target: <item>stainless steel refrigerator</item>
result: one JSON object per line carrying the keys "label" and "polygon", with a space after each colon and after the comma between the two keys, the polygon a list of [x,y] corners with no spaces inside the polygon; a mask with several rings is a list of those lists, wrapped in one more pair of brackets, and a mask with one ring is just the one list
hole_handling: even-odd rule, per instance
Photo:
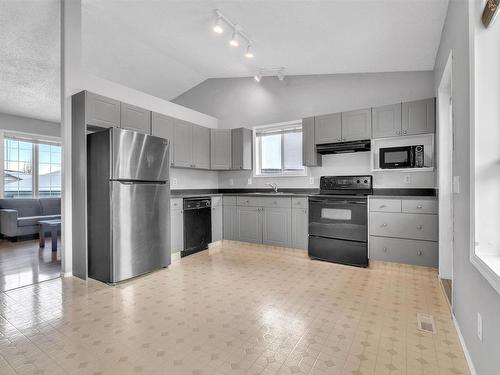
{"label": "stainless steel refrigerator", "polygon": [[108,283],[115,283],[170,265],[170,226],[169,143],[166,139],[117,128],[112,128],[87,135],[87,214],[88,236],[88,277]]}

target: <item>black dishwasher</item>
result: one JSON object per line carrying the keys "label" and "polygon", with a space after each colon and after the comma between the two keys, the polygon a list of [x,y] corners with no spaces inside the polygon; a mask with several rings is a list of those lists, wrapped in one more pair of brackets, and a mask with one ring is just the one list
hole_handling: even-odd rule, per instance
{"label": "black dishwasher", "polygon": [[204,198],[185,198],[183,202],[184,210],[183,218],[184,230],[184,249],[181,253],[181,258],[206,249],[211,241],[211,199],[206,197]]}

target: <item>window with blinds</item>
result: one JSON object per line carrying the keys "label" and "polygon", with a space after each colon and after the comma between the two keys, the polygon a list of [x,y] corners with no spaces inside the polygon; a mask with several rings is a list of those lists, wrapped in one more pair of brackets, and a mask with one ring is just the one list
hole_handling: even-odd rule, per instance
{"label": "window with blinds", "polygon": [[259,128],[255,130],[255,162],[256,170],[255,174],[258,176],[304,176],[306,172],[302,162],[302,123],[295,123],[277,127],[273,127]]}

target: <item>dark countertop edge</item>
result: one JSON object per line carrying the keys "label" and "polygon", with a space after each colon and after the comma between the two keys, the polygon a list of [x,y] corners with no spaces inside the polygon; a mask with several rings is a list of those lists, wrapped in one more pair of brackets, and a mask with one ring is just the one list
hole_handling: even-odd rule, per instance
{"label": "dark countertop edge", "polygon": [[[220,189],[172,189],[171,194],[172,198],[178,197],[179,198],[190,196],[203,196],[227,194],[237,194],[260,193],[271,193],[270,189],[266,188],[224,188]],[[379,196],[415,196],[438,197],[438,189],[430,188],[374,188],[372,195]],[[311,188],[312,189],[300,188],[283,188],[278,191],[292,195],[301,195],[305,196],[312,195],[316,195],[319,193],[319,189]]]}

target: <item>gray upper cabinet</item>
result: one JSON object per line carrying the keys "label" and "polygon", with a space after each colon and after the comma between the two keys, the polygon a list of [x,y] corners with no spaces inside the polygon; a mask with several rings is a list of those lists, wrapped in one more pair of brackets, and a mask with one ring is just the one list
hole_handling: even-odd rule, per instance
{"label": "gray upper cabinet", "polygon": [[342,138],[342,126],[341,113],[336,113],[334,114],[324,115],[315,117],[315,126],[314,124],[315,132],[315,144],[322,144],[340,142]]}
{"label": "gray upper cabinet", "polygon": [[231,138],[231,129],[210,129],[210,169],[217,170],[227,170],[231,169],[232,165],[231,158],[232,149]]}
{"label": "gray upper cabinet", "polygon": [[372,123],[371,108],[367,108],[369,109],[364,109],[346,112],[342,112],[341,117],[341,130],[341,138],[343,142],[350,141],[360,140],[371,139],[372,133]]}
{"label": "gray upper cabinet", "polygon": [[291,220],[292,236],[292,242],[291,247],[296,248],[307,249],[308,245],[308,208],[294,208],[291,210],[292,214]]}
{"label": "gray upper cabinet", "polygon": [[203,169],[210,169],[210,129],[208,128],[192,124],[192,150],[193,154],[192,158],[194,166],[194,168]]}
{"label": "gray upper cabinet", "polygon": [[159,137],[169,140],[169,155],[170,165],[173,165],[173,152],[174,144],[173,140],[174,130],[174,119],[170,117],[160,114],[156,113],[152,113],[152,124],[151,135]]}
{"label": "gray upper cabinet", "polygon": [[262,224],[260,212],[261,208],[257,207],[253,207],[237,206],[237,220],[236,229],[237,231],[236,240],[245,242],[258,243],[262,243]]}
{"label": "gray upper cabinet", "polygon": [[435,98],[416,101],[408,102],[402,104],[402,135],[410,135],[432,133],[435,131]]}
{"label": "gray upper cabinet", "polygon": [[194,166],[193,159],[193,155],[192,148],[193,150],[192,135],[192,124],[184,121],[176,120],[174,126],[174,134],[173,165],[176,167],[182,167],[193,168]]}
{"label": "gray upper cabinet", "polygon": [[86,92],[86,101],[85,105],[86,117],[86,124],[105,128],[116,127],[120,127],[120,102],[116,100],[95,94],[90,92]]}
{"label": "gray upper cabinet", "polygon": [[262,221],[263,219],[262,228],[262,244],[285,247],[289,247],[291,242],[290,234],[291,224],[291,209],[287,208],[270,208],[266,207],[262,209]]}
{"label": "gray upper cabinet", "polygon": [[252,130],[245,128],[237,128],[231,130],[231,145],[232,149],[231,153],[232,165],[232,169],[237,170],[252,170]]}
{"label": "gray upper cabinet", "polygon": [[400,103],[395,104],[372,108],[373,136],[373,138],[380,138],[397,136],[401,135],[402,106]]}
{"label": "gray upper cabinet", "polygon": [[145,109],[125,103],[121,103],[120,109],[121,117],[120,124],[121,128],[147,134],[151,134],[151,112]]}
{"label": "gray upper cabinet", "polygon": [[322,157],[318,154],[316,150],[315,133],[315,117],[309,117],[302,119],[302,130],[303,134],[302,141],[302,150],[303,154],[302,157],[304,166],[314,167],[322,165]]}

